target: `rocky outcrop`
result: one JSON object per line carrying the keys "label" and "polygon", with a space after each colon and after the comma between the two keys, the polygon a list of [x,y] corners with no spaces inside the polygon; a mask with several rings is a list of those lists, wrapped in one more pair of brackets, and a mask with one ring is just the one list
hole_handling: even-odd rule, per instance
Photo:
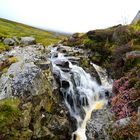
{"label": "rocky outcrop", "polygon": [[125,26],[121,26],[117,28],[116,28],[113,34],[113,38],[112,38],[114,42],[118,45],[123,45],[127,43],[131,40],[131,34],[130,30],[126,27]]}
{"label": "rocky outcrop", "polygon": [[[90,31],[77,37],[76,40],[65,39],[62,43],[66,45],[71,45],[72,44],[77,48],[83,49],[87,57],[79,59],[82,61],[82,67],[86,68],[92,73],[89,63],[92,62],[106,69],[109,75],[114,79],[113,90],[113,98],[109,102],[111,106],[111,112],[114,113],[112,123],[109,130],[106,130],[114,137],[110,137],[110,139],[137,139],[139,134],[139,126],[135,124],[137,124],[139,102],[140,76],[140,70],[139,72],[140,64],[140,60],[139,56],[140,44],[139,33],[140,25],[139,21],[135,24],[124,26],[120,25],[105,29],[101,30],[96,30]],[[119,127],[111,127],[115,123],[121,121],[121,119],[125,120],[128,116],[133,118],[131,122],[123,128]],[[92,134],[96,135],[95,130],[93,133],[90,128],[88,129],[89,139]],[[96,122],[93,123],[96,125]],[[88,125],[90,126],[90,122]],[[102,127],[105,128],[107,127]]]}
{"label": "rocky outcrop", "polygon": [[132,22],[132,24],[136,24],[140,19],[140,9],[134,18]]}
{"label": "rocky outcrop", "polygon": [[72,124],[70,124],[70,118],[67,109],[64,105],[61,95],[59,94],[59,90],[51,72],[51,65],[48,59],[46,54],[44,52],[44,47],[40,45],[34,46],[29,46],[22,48],[16,47],[9,52],[3,53],[0,58],[2,60],[3,60],[10,56],[16,57],[17,61],[11,65],[9,67],[7,71],[1,75],[0,80],[0,99],[1,97],[0,106],[0,138],[5,140],[14,139],[21,139],[25,140],[29,139],[46,139],[62,140],[69,139],[72,132]]}

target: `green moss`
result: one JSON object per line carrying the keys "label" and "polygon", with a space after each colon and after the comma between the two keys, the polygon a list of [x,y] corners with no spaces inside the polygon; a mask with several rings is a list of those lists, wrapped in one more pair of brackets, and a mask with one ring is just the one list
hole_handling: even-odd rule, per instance
{"label": "green moss", "polygon": [[87,58],[83,58],[79,61],[81,62],[81,66],[85,68],[85,67],[88,68],[90,67],[90,60]]}
{"label": "green moss", "polygon": [[137,82],[139,79],[135,77],[134,77],[130,79],[129,82],[129,88],[134,87]]}
{"label": "green moss", "polygon": [[132,24],[132,28],[135,30],[133,31],[140,31],[140,24],[135,24],[133,26]]}
{"label": "green moss", "polygon": [[10,50],[10,46],[6,45],[1,42],[0,43],[0,53],[4,51],[6,51]]}
{"label": "green moss", "polygon": [[88,38],[83,41],[83,42],[85,46],[86,47],[90,48],[91,47],[97,42],[94,40],[92,40]]}
{"label": "green moss", "polygon": [[18,121],[18,117],[22,114],[21,113],[18,107],[20,102],[18,99],[14,99],[10,98],[12,99],[5,99],[0,101],[0,132],[6,131],[8,128],[9,130],[8,126],[10,126],[16,121]]}
{"label": "green moss", "polygon": [[136,50],[140,51],[140,44],[138,45],[133,45],[132,49],[135,50]]}
{"label": "green moss", "polygon": [[127,59],[125,65],[124,70],[126,71],[138,66],[140,66],[140,58],[130,58],[132,59]]}
{"label": "green moss", "polygon": [[91,58],[92,61],[97,63],[101,62],[102,56],[97,52],[96,51],[95,56],[94,54]]}
{"label": "green moss", "polygon": [[140,79],[139,81],[137,81],[136,85],[135,83],[135,88],[139,90],[140,90]]}

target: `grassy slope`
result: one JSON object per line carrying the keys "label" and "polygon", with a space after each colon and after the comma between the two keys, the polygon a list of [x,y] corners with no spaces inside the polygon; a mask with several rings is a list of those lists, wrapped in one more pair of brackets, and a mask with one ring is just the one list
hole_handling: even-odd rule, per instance
{"label": "grassy slope", "polygon": [[41,43],[45,45],[49,45],[49,44],[58,42],[58,41],[64,37],[64,35],[63,34],[59,34],[59,35],[54,32],[47,31],[39,29],[23,24],[19,23],[4,19],[0,18],[0,37],[2,36],[7,37],[11,37],[15,36],[19,37],[24,36],[32,36],[36,38],[37,42]]}

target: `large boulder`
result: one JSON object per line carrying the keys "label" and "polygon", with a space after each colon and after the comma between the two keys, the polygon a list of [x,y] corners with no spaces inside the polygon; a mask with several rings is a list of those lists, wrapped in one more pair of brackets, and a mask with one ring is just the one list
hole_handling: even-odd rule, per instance
{"label": "large boulder", "polygon": [[14,139],[18,139],[27,140],[34,139],[60,140],[69,139],[72,132],[72,126],[70,123],[70,118],[67,109],[62,101],[62,97],[60,96],[58,87],[53,78],[51,71],[51,65],[49,60],[45,59],[42,53],[42,47],[36,45],[36,48],[33,45],[25,47],[16,47],[12,50],[2,55],[3,57],[7,57],[10,55],[15,56],[19,60],[8,67],[7,72],[3,73],[0,78],[0,121],[0,139],[7,140]]}
{"label": "large boulder", "polygon": [[21,37],[21,39],[20,43],[24,45],[31,45],[36,44],[36,41],[34,37]]}
{"label": "large boulder", "polygon": [[118,45],[123,45],[127,43],[131,40],[131,33],[128,27],[126,26],[121,26],[117,28],[116,29],[113,34],[113,38],[112,38],[114,42]]}
{"label": "large boulder", "polygon": [[109,40],[110,41],[111,41],[113,33],[114,30],[110,29],[106,30],[95,30],[87,32],[87,35],[89,39],[94,40],[98,42],[99,41],[100,42]]}

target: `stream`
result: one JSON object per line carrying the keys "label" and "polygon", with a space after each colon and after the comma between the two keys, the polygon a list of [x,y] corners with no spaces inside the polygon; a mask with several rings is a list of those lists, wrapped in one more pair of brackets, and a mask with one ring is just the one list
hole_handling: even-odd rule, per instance
{"label": "stream", "polygon": [[100,77],[101,85],[99,85],[95,79],[81,67],[75,62],[77,61],[74,57],[65,55],[65,53],[63,53],[59,52],[57,47],[56,47],[51,50],[51,54],[52,70],[55,77],[60,86],[60,90],[63,96],[66,105],[69,111],[71,117],[73,117],[76,121],[76,131],[73,132],[71,140],[87,140],[86,131],[86,127],[88,120],[90,120],[92,112],[95,110],[98,110],[104,108],[108,102],[108,98],[107,97],[110,91],[112,86],[112,82],[111,81],[108,77],[105,70],[95,64],[91,63],[91,64],[95,69],[99,77]]}

